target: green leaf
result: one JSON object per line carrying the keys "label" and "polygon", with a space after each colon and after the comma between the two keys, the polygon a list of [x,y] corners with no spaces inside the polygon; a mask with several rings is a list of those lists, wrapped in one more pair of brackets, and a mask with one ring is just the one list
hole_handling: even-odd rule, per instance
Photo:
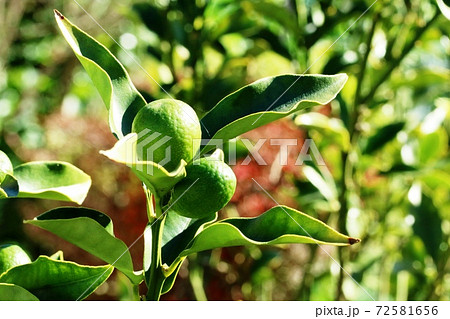
{"label": "green leaf", "polygon": [[378,129],[376,133],[368,138],[365,146],[363,147],[362,152],[364,154],[371,154],[383,147],[386,144],[395,138],[398,133],[404,128],[406,122],[395,122],[397,123],[392,123]]}
{"label": "green leaf", "polygon": [[13,167],[11,162],[9,158],[4,152],[0,150],[0,182],[1,184],[6,177],[6,175],[13,175]]}
{"label": "green leaf", "polygon": [[170,266],[187,246],[189,242],[193,239],[198,232],[202,230],[204,226],[217,218],[217,213],[209,217],[201,219],[193,219],[181,216],[174,212],[169,210],[166,217],[164,227],[162,238],[162,261]]}
{"label": "green leaf", "polygon": [[[226,140],[231,139],[258,127],[314,105],[327,103],[334,99],[347,80],[347,75],[343,74],[333,75],[287,75],[263,78],[232,93],[223,99],[209,112],[201,119],[203,132],[202,136],[206,139],[221,139]],[[203,151],[209,150],[206,146]]]}
{"label": "green leaf", "polygon": [[63,251],[60,250],[50,256],[48,257],[55,260],[59,260],[63,261],[64,259]]}
{"label": "green leaf", "polygon": [[173,186],[186,176],[185,165],[186,167],[186,162],[182,160],[177,168],[173,171],[169,172],[162,166],[156,163],[149,161],[140,161],[137,156],[138,136],[136,133],[130,133],[115,144],[112,149],[105,151],[101,151],[99,152],[114,161],[129,166],[143,183],[146,185],[153,194],[157,194],[161,197],[174,187]]}
{"label": "green leaf", "polygon": [[350,245],[359,242],[359,239],[352,238],[339,233],[322,222],[294,209],[284,206],[278,206],[269,210],[260,216],[253,218],[230,218],[212,224],[206,227],[193,239],[188,248],[181,253],[181,257],[197,252],[222,247],[249,245],[267,245],[296,243],[327,244],[341,246]]}
{"label": "green leaf", "polygon": [[0,301],[39,301],[39,299],[31,293],[25,289],[19,286],[12,284],[10,284],[0,283]]}
{"label": "green leaf", "polygon": [[432,199],[422,193],[421,196],[420,202],[417,206],[411,203],[410,208],[410,212],[414,217],[415,220],[413,226],[414,233],[421,238],[429,254],[437,264],[441,253],[440,248],[441,243],[443,242],[442,221],[438,211],[433,203]]}
{"label": "green leaf", "polygon": [[6,174],[4,179],[3,180],[0,184],[0,198],[13,197],[17,196],[19,193],[19,185],[17,180],[12,175]]}
{"label": "green leaf", "polygon": [[224,160],[228,165],[230,162],[234,164],[237,159],[245,158],[249,154],[249,150],[242,140],[239,138],[235,138],[224,142],[223,144]]}
{"label": "green leaf", "polygon": [[31,260],[27,253],[23,250],[20,246],[11,244],[0,245],[0,275],[13,267],[31,262]]}
{"label": "green leaf", "polygon": [[46,256],[40,256],[37,260],[32,263],[22,265],[12,268],[0,276],[0,283],[5,283],[17,285],[27,290],[41,300],[80,300],[85,298],[97,289],[111,274],[114,268],[109,265],[101,266],[84,266],[71,262],[54,260]]}
{"label": "green leaf", "polygon": [[137,284],[141,282],[143,278],[142,274],[133,272],[133,263],[128,248],[124,242],[114,236],[113,231],[113,225],[111,219],[106,215],[98,211],[86,208],[66,207],[61,207],[49,211],[37,217],[33,220],[29,220],[24,222],[34,225],[51,232],[110,264],[125,274],[133,283]]}
{"label": "green leaf", "polygon": [[11,162],[8,156],[4,152],[0,150],[0,198],[12,197],[17,196],[18,192],[18,185],[17,180],[13,176],[13,167]]}
{"label": "green leaf", "polygon": [[418,140],[419,143],[418,148],[418,155],[420,164],[424,166],[432,162],[437,160],[442,157],[444,157],[447,152],[448,144],[448,135],[444,129],[439,129],[431,133],[422,135]]}
{"label": "green leaf", "polygon": [[338,193],[334,181],[328,181],[316,170],[313,167],[305,165],[302,169],[302,171],[305,176],[311,183],[313,185],[317,188],[324,198],[330,203],[330,207],[334,207],[334,210],[338,210],[340,206],[338,199]]}
{"label": "green leaf", "polygon": [[449,7],[448,2],[447,0],[447,5],[444,0],[437,0],[437,3],[439,8],[442,13],[447,19],[448,20],[450,20],[450,5]]}
{"label": "green leaf", "polygon": [[[162,293],[166,293],[171,289],[173,285],[181,265],[185,258],[185,256],[181,257],[180,255],[194,237],[198,233],[209,223],[217,218],[217,214],[203,219],[193,219],[181,216],[169,209],[166,214],[161,242],[161,256],[162,264],[170,268],[168,271],[170,274],[166,279],[163,286]],[[150,267],[151,241],[152,233],[150,229],[151,225],[147,225],[145,232],[145,244],[146,249],[144,255],[144,266],[146,270]]]}
{"label": "green leaf", "polygon": [[161,294],[164,294],[170,291],[172,288],[177,277],[179,271],[183,262],[185,258],[184,256],[183,258],[177,265],[174,271],[168,276],[164,282],[161,292]]}
{"label": "green leaf", "polygon": [[242,6],[244,11],[250,12],[254,12],[260,16],[266,21],[272,21],[276,23],[280,24],[284,31],[292,33],[296,35],[298,34],[298,22],[297,18],[294,13],[290,10],[286,10],[286,8],[277,4],[266,1],[244,1]]}
{"label": "green leaf", "polygon": [[111,130],[119,139],[125,135],[131,132],[131,128],[132,122],[139,109],[147,103],[132,83],[124,67],[108,49],[69,21],[62,14],[55,10],[55,16],[58,26],[66,40],[83,66],[97,88],[105,104],[109,111],[109,124]]}
{"label": "green leaf", "polygon": [[17,197],[27,197],[68,201],[72,201],[81,204],[84,200],[88,192],[91,185],[91,180],[89,176],[76,167],[68,163],[56,161],[43,161],[41,162],[31,162],[20,165],[14,169],[14,176],[17,180],[19,185],[19,192]]}
{"label": "green leaf", "polygon": [[389,175],[400,174],[409,173],[416,174],[418,173],[418,169],[415,167],[411,166],[401,163],[396,163],[388,170],[379,172],[381,176],[382,175]]}
{"label": "green leaf", "polygon": [[322,114],[315,112],[308,113],[302,114],[295,118],[295,124],[302,127],[317,129],[321,133],[325,135],[331,139],[337,142],[341,148],[345,151],[347,151],[350,145],[350,138],[348,130],[345,127],[342,120],[334,118],[330,118]]}

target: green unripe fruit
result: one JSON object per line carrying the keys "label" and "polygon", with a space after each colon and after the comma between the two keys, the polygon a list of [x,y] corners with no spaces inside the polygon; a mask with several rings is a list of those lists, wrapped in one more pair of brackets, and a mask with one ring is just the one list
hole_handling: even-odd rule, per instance
{"label": "green unripe fruit", "polygon": [[132,124],[132,132],[138,133],[137,155],[139,160],[150,161],[160,164],[170,172],[176,169],[179,165],[181,160],[189,162],[197,152],[200,146],[201,138],[201,129],[199,120],[194,110],[187,104],[179,100],[167,99],[160,99],[152,102],[144,106],[137,114]]}
{"label": "green unripe fruit", "polygon": [[209,216],[217,212],[227,204],[235,192],[236,184],[236,176],[230,167],[222,161],[213,157],[205,157],[192,163],[186,167],[186,177],[177,184],[174,188],[171,200],[173,210],[180,215],[191,218],[201,218]]}
{"label": "green unripe fruit", "polygon": [[0,274],[4,272],[13,267],[32,262],[28,255],[20,246],[7,244],[8,245],[0,245]]}

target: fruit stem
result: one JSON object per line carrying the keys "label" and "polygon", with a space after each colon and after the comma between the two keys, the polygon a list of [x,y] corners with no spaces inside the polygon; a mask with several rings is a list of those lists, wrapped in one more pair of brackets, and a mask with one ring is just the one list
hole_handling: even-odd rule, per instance
{"label": "fruit stem", "polygon": [[[154,195],[155,207],[154,213],[157,218],[150,222],[151,232],[151,257],[150,266],[146,274],[146,279],[148,290],[146,297],[146,300],[155,301],[159,300],[164,282],[166,278],[163,273],[161,255],[161,247],[162,233],[164,225],[165,217],[162,210],[162,202],[158,196]],[[153,205],[152,196],[148,200],[147,205]]]}

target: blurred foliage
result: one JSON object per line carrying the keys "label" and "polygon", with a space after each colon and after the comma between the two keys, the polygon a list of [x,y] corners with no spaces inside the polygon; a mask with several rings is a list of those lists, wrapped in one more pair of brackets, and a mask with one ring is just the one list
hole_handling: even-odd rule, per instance
{"label": "blurred foliage", "polygon": [[[0,7],[0,28],[5,31],[0,41],[0,147],[16,165],[28,160],[55,159],[72,162],[92,176],[93,186],[86,205],[109,213],[122,224],[117,230],[128,245],[145,229],[145,197],[137,191],[139,184],[124,171],[98,156],[97,149],[108,149],[115,141],[109,137],[105,111],[98,94],[57,31],[53,21],[53,7],[58,9],[101,41],[124,63],[137,87],[148,100],[171,96],[189,103],[201,116],[224,96],[245,84],[263,77],[286,73],[348,73],[349,80],[340,95],[328,105],[312,109],[310,114],[267,125],[244,135],[256,143],[258,138],[292,138],[300,143],[291,148],[287,167],[276,166],[279,146],[264,145],[260,151],[269,166],[244,165],[245,149],[239,148],[240,158],[235,168],[239,186],[232,203],[221,215],[247,215],[265,211],[276,204],[253,183],[253,177],[281,203],[293,206],[363,240],[361,244],[344,250],[300,245],[277,248],[228,248],[200,254],[181,265],[180,279],[166,299],[335,300],[369,300],[371,295],[375,300],[448,300],[450,293],[449,237],[450,233],[450,165],[448,154],[450,123],[449,69],[450,25],[434,1],[405,0],[401,1],[300,0],[122,1],[78,1],[86,12],[72,1],[25,1],[8,1]],[[41,231],[36,242],[31,240],[30,230],[22,227],[22,216],[33,217],[57,204],[22,199],[0,202],[0,241],[20,242],[34,254],[63,247],[66,257],[82,263],[91,257],[70,246],[51,246]],[[303,168],[293,164],[305,139],[313,139],[326,163],[326,167],[305,161]],[[120,276],[104,289],[102,298],[131,299],[137,295]],[[346,276],[327,254],[339,261],[355,280]],[[100,22],[102,29],[87,13]]]}

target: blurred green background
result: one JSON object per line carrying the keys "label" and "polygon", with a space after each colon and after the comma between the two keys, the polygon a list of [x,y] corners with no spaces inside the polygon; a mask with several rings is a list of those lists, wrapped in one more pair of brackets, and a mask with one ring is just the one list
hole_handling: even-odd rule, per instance
{"label": "blurred green background", "polygon": [[[226,95],[244,85],[263,77],[286,73],[348,73],[349,81],[334,102],[308,111],[307,116],[299,115],[264,126],[244,135],[255,142],[260,138],[297,138],[298,146],[291,148],[287,166],[278,166],[279,146],[264,145],[259,152],[269,165],[242,164],[242,157],[233,168],[238,178],[238,188],[231,202],[220,214],[220,218],[231,216],[256,216],[277,204],[252,181],[253,177],[280,203],[297,208],[362,241],[359,245],[343,248],[309,245],[296,245],[277,247],[236,247],[201,253],[185,262],[173,289],[162,300],[372,300],[450,300],[449,238],[450,234],[450,163],[448,155],[450,124],[450,38],[449,10],[442,1],[422,1],[278,0],[114,1],[5,0],[0,2],[0,147],[16,165],[27,161],[57,159],[73,163],[92,177],[93,185],[84,205],[107,213],[114,221],[116,235],[130,245],[143,232],[146,220],[145,197],[138,181],[127,168],[112,163],[97,152],[112,147],[115,141],[107,125],[107,112],[95,88],[57,29],[53,17],[54,7],[110,49],[127,68],[136,86],[148,101],[167,97],[167,93],[190,104],[200,117]],[[46,232],[21,223],[47,210],[68,203],[26,199],[0,200],[0,243],[18,242],[34,257],[63,249],[66,259],[86,264],[102,264],[96,258]],[[130,296],[128,279],[116,274],[89,299],[127,300]],[[326,163],[323,167],[310,162],[296,167],[295,160],[305,139],[313,139]],[[130,249],[137,267],[142,267],[143,245],[140,241]],[[341,270],[340,263],[351,277]]]}

